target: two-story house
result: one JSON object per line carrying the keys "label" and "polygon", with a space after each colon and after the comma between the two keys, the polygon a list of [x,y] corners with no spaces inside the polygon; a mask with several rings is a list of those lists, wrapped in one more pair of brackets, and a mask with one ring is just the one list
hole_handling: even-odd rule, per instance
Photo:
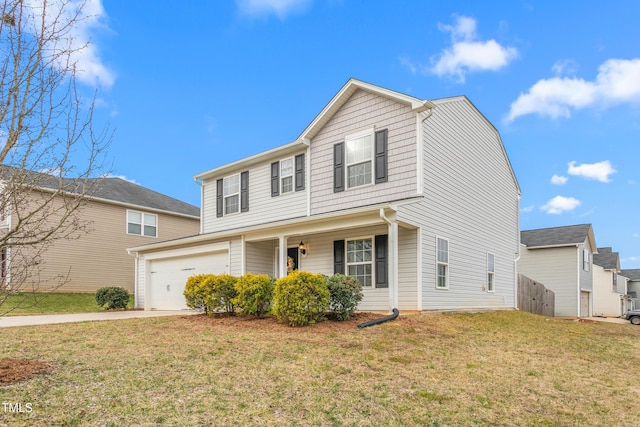
{"label": "two-story house", "polygon": [[613,252],[611,247],[597,248],[597,253],[593,255],[593,315],[605,317],[620,317],[630,309],[631,305],[631,299],[627,292],[627,278],[621,274],[619,252]]}
{"label": "two-story house", "polygon": [[519,247],[519,187],[497,129],[464,97],[423,100],[351,78],[293,142],[195,175],[202,192],[201,231],[198,236],[130,248],[130,253],[136,257],[136,306],[148,309],[185,309],[183,290],[187,276],[199,273],[262,273],[279,278],[287,274],[289,260],[294,268],[329,275],[338,272],[358,278],[363,287],[364,297],[359,310],[436,310],[516,307],[515,261]]}
{"label": "two-story house", "polygon": [[593,276],[593,254],[597,253],[594,233],[591,224],[576,225],[521,231],[521,247],[520,258],[517,266],[518,272],[540,283],[555,293],[555,316],[566,317],[589,317],[592,312]]}
{"label": "two-story house", "polygon": [[[72,234],[67,238],[58,239],[41,251],[36,247],[6,246],[1,250],[0,274],[3,286],[13,290],[32,291],[94,292],[99,288],[107,286],[121,286],[133,293],[135,269],[127,252],[128,247],[197,234],[200,228],[200,215],[197,207],[120,178],[107,178],[89,179],[85,183],[89,189],[83,202],[75,213],[79,222],[86,224],[86,230]],[[34,227],[47,227],[50,221],[55,221],[60,214],[66,212],[65,204],[77,197],[73,180],[63,180],[43,173],[19,171],[3,166],[1,183],[16,173],[29,184],[25,186],[18,205],[7,205],[0,218],[0,233],[10,232],[20,223],[20,227],[25,227],[26,218],[42,217],[32,222]],[[49,200],[46,210],[34,211],[37,206],[44,206],[42,200]],[[31,257],[36,251],[38,255],[35,262]]]}

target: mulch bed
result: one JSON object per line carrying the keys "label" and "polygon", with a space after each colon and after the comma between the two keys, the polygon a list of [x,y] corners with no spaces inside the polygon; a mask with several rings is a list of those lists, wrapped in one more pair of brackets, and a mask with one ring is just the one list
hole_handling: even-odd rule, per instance
{"label": "mulch bed", "polygon": [[0,386],[5,386],[19,382],[36,376],[41,374],[50,372],[51,368],[48,364],[37,360],[6,358],[0,358]]}

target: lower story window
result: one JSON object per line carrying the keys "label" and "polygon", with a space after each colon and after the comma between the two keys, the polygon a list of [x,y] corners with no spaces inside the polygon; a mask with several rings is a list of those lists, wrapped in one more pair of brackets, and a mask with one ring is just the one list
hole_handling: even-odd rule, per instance
{"label": "lower story window", "polygon": [[371,287],[373,284],[372,276],[373,252],[372,238],[361,239],[347,240],[346,244],[347,248],[347,275],[356,278],[363,287]]}
{"label": "lower story window", "polygon": [[437,238],[437,275],[436,288],[443,289],[448,288],[448,284],[449,248],[448,249],[449,241],[442,238]]}
{"label": "lower story window", "polygon": [[495,292],[495,257],[493,253],[488,253],[487,256],[487,291],[491,292]]}

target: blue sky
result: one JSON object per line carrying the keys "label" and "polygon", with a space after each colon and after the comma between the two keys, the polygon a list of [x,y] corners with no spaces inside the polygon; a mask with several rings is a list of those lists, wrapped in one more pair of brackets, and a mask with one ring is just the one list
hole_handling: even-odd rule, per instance
{"label": "blue sky", "polygon": [[598,246],[611,246],[621,254],[623,268],[640,268],[640,25],[640,1],[525,1],[483,2],[471,1],[255,0],[178,2],[166,0],[127,2],[116,0],[90,0],[96,17],[83,32],[92,42],[83,79],[86,88],[99,87],[97,123],[107,123],[116,131],[110,152],[113,174],[199,206],[199,189],[191,176],[209,169],[293,141],[350,77],[425,99],[466,95],[500,132],[522,190],[521,228],[528,229],[592,222]]}

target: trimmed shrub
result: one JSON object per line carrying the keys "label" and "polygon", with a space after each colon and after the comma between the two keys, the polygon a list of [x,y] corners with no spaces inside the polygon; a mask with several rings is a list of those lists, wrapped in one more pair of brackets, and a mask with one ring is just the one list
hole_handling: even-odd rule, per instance
{"label": "trimmed shrub", "polygon": [[238,278],[228,274],[221,274],[219,275],[213,275],[205,280],[204,285],[210,289],[210,292],[205,299],[205,304],[208,308],[210,314],[221,311],[230,314],[234,314],[235,310],[232,300],[237,294],[234,286]]}
{"label": "trimmed shrub", "polygon": [[327,285],[325,276],[302,271],[294,271],[287,276],[278,279],[275,283],[272,312],[277,316],[280,321],[285,321],[291,326],[303,326],[312,324],[323,319],[324,313],[328,310],[330,294]]}
{"label": "trimmed shrub", "polygon": [[119,309],[126,309],[129,302],[129,295],[127,290],[121,287],[104,287],[97,290],[95,297],[98,306],[105,308],[106,310]]}
{"label": "trimmed shrub", "polygon": [[207,305],[205,304],[205,300],[211,291],[206,285],[206,279],[212,276],[211,274],[200,274],[198,275],[190,276],[187,280],[183,294],[186,300],[186,305],[190,308],[205,311],[206,314],[209,311]]}
{"label": "trimmed shrub", "polygon": [[337,320],[347,320],[356,309],[363,296],[361,285],[356,278],[340,274],[335,274],[327,279],[327,284],[330,294],[330,299],[329,308]]}
{"label": "trimmed shrub", "polygon": [[256,275],[248,273],[239,278],[235,284],[235,288],[237,295],[232,301],[234,305],[238,307],[246,314],[254,315],[260,318],[264,317],[269,311],[272,301],[275,281],[267,275]]}

